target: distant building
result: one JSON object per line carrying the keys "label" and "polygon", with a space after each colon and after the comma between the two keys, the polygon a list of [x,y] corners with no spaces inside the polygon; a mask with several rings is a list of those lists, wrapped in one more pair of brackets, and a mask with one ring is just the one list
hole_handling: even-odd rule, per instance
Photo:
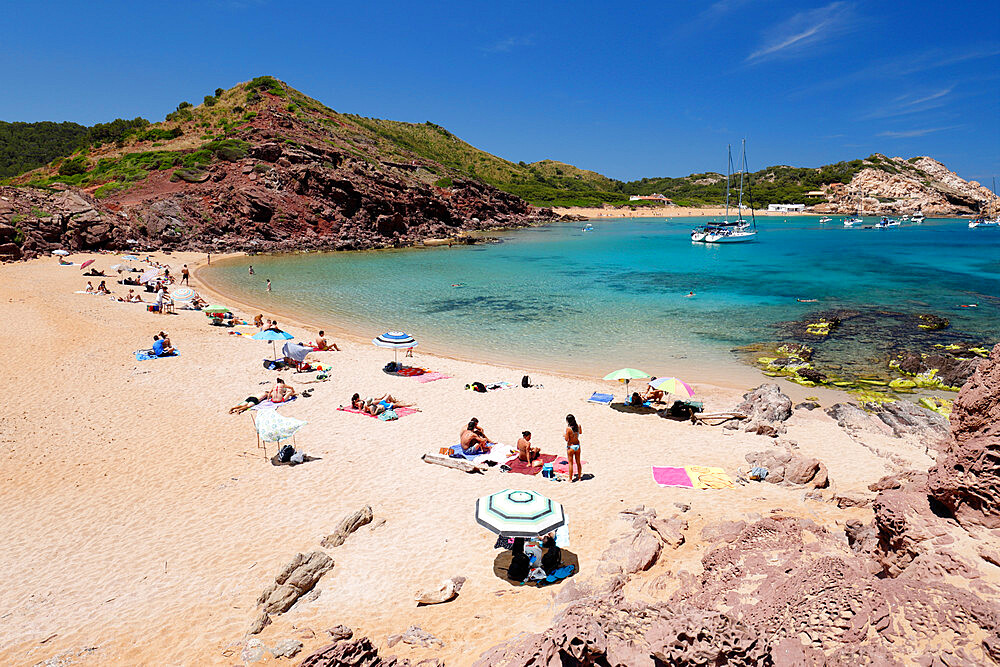
{"label": "distant building", "polygon": [[767,210],[774,212],[802,212],[805,208],[805,204],[769,204]]}
{"label": "distant building", "polygon": [[806,193],[805,192],[805,196],[812,197],[824,197],[826,193],[823,192],[823,191],[815,190],[814,191],[810,191]]}
{"label": "distant building", "polygon": [[629,197],[629,201],[654,201],[666,204],[672,204],[672,200],[663,195],[658,193],[655,193],[647,196],[633,195]]}

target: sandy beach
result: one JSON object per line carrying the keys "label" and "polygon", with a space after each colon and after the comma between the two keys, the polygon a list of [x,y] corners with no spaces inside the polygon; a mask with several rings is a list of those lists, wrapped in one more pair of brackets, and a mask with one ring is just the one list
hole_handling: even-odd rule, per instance
{"label": "sandy beach", "polygon": [[[315,383],[313,374],[267,372],[261,365],[272,346],[210,326],[203,312],[149,313],[143,306],[75,292],[87,284],[78,266],[64,267],[48,258],[0,266],[0,314],[9,325],[0,332],[0,375],[9,395],[0,418],[0,503],[5,508],[0,553],[7,574],[0,598],[0,664],[33,665],[55,657],[76,664],[239,665],[248,627],[257,615],[256,598],[295,553],[326,550],[337,564],[318,584],[319,596],[303,598],[258,635],[268,646],[289,637],[306,646],[295,661],[272,658],[256,664],[292,664],[330,640],[325,630],[342,623],[384,647],[387,637],[415,625],[439,638],[443,647],[419,648],[400,643],[388,651],[409,659],[438,656],[450,665],[470,665],[484,650],[517,633],[545,629],[560,606],[552,600],[560,588],[516,588],[493,575],[495,536],[474,522],[475,498],[506,488],[534,489],[564,504],[569,519],[571,551],[579,556],[584,581],[612,537],[627,527],[617,513],[642,504],[667,514],[678,503],[689,504],[687,542],[627,585],[638,596],[645,582],[679,570],[700,571],[701,527],[722,520],[751,519],[776,512],[805,517],[835,531],[851,519],[871,521],[872,510],[807,499],[802,488],[753,483],[724,490],[661,488],[652,479],[651,466],[718,465],[735,478],[746,452],[774,444],[771,438],[587,404],[586,399],[596,390],[623,393],[617,385],[595,379],[531,372],[536,389],[513,388],[481,394],[463,390],[469,381],[519,383],[523,370],[416,352],[412,363],[452,377],[426,383],[381,372],[392,353],[370,345],[370,336],[341,321],[333,338],[344,351],[315,353],[311,358],[333,366],[329,381]],[[861,445],[820,410],[796,410],[780,440],[827,465],[832,486],[821,493],[872,496],[868,484],[905,466],[925,470],[933,461],[923,447],[905,439],[873,436]],[[565,414],[574,413],[583,427],[582,455],[589,478],[574,484],[492,470],[477,476],[421,462],[421,455],[455,443],[463,423],[476,415],[489,437],[509,447],[526,428],[545,453],[564,454]],[[258,447],[250,415],[230,415],[227,408],[265,389],[278,376],[313,395],[282,406],[279,413],[308,421],[295,437],[296,447],[320,459],[297,467],[273,467]],[[416,404],[420,412],[389,423],[337,410],[355,392],[372,396],[387,392]],[[750,387],[715,387],[688,377],[708,412],[729,410]],[[369,504],[376,519],[332,550],[319,547],[343,517]],[[457,575],[468,578],[458,597],[448,604],[416,607],[413,594]],[[132,356],[160,330],[166,330],[181,356],[140,362]],[[249,319],[261,311],[211,292],[194,273],[191,286]],[[155,253],[175,273],[204,260],[204,255]],[[845,397],[781,383],[795,401],[814,394],[824,407]],[[316,327],[278,318],[299,342],[315,339]],[[116,256],[80,253],[69,258],[107,270]],[[672,207],[667,214],[643,208],[636,216],[720,215]],[[128,292],[108,277],[115,294]]]}

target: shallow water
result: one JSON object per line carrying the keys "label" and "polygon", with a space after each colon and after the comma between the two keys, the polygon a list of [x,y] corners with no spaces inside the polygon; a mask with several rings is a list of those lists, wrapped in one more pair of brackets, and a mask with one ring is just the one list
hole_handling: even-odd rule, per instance
{"label": "shallow water", "polygon": [[[629,365],[657,375],[713,370],[713,378],[746,372],[733,349],[743,345],[783,338],[781,323],[832,309],[881,309],[904,314],[932,312],[951,319],[950,335],[987,343],[1000,340],[1000,230],[968,228],[965,220],[935,220],[888,229],[843,228],[839,218],[823,226],[812,216],[787,219],[762,218],[755,242],[717,246],[690,243],[689,228],[707,221],[703,218],[594,220],[594,232],[582,232],[583,223],[563,223],[503,233],[503,244],[385,251],[241,257],[211,265],[206,277],[224,293],[320,321],[338,322],[355,331],[405,330],[421,341],[422,348],[472,358],[590,374]],[[865,340],[840,339],[835,346],[846,360],[873,356]],[[264,280],[271,278],[273,292],[264,293]],[[248,276],[247,265],[252,264],[257,274]],[[818,300],[800,304],[797,298]]]}

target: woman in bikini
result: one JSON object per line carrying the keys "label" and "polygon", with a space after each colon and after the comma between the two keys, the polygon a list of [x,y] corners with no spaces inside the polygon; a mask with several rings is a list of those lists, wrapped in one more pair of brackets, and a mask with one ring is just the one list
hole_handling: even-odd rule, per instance
{"label": "woman in bikini", "polygon": [[[566,416],[567,426],[564,437],[567,443],[567,457],[569,469],[569,477],[571,482],[580,480],[582,477],[582,466],[580,450],[580,441],[579,437],[582,432],[582,427],[578,424],[574,415],[570,414]],[[576,463],[577,473],[574,480],[574,462]]]}

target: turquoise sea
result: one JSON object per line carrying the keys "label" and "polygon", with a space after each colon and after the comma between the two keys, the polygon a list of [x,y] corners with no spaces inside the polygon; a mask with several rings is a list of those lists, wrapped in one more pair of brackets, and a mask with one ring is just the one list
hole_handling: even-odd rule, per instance
{"label": "turquoise sea", "polygon": [[[500,233],[503,244],[365,252],[246,256],[215,263],[202,274],[223,293],[322,323],[330,323],[362,335],[402,329],[416,337],[424,350],[479,360],[513,363],[590,375],[629,365],[657,375],[686,373],[693,380],[721,380],[749,372],[735,348],[757,342],[789,339],[789,322],[839,309],[853,309],[864,315],[824,344],[845,365],[874,359],[914,331],[919,343],[959,340],[983,343],[1000,341],[1000,229],[968,229],[966,220],[935,220],[888,229],[843,228],[840,217],[825,225],[813,217],[760,218],[755,242],[717,246],[691,243],[688,231],[708,218],[601,219],[592,221],[594,232],[582,232],[583,223],[564,223]],[[923,333],[908,318],[917,313],[934,313],[952,321],[947,332]],[[272,280],[273,292],[264,293],[265,278]]]}

